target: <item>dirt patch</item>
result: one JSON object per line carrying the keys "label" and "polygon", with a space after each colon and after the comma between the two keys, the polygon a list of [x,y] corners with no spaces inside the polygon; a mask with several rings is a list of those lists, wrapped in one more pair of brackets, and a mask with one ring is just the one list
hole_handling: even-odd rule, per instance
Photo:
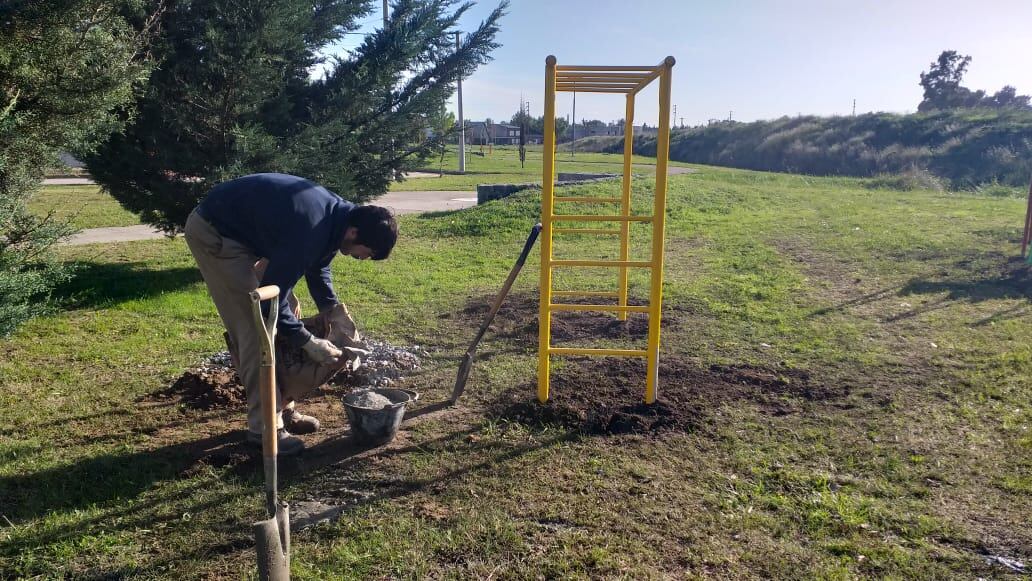
{"label": "dirt patch", "polygon": [[169,388],[157,395],[163,399],[174,399],[190,409],[207,410],[242,407],[246,406],[246,396],[245,389],[232,366],[223,366],[206,364],[198,368],[187,371],[174,382]]}
{"label": "dirt patch", "polygon": [[[599,339],[646,339],[648,330],[648,317],[643,313],[629,313],[626,321],[619,321],[614,314],[605,312],[572,311],[553,313],[551,332],[554,343],[560,343]],[[537,340],[538,330],[539,295],[523,293],[509,296],[505,299],[489,329],[490,333],[499,337]],[[442,315],[443,318],[460,317],[478,326],[489,311],[495,297],[491,295],[472,299],[457,316],[450,313]],[[662,316],[662,330],[677,330],[692,314],[685,308],[664,305]],[[616,304],[615,298],[591,299],[561,297],[554,301],[571,304]],[[646,304],[643,299],[631,297],[628,302],[632,305]]]}
{"label": "dirt patch", "polygon": [[551,401],[543,405],[535,401],[536,386],[531,383],[506,392],[490,407],[489,416],[534,425],[559,425],[589,434],[691,432],[713,427],[714,418],[726,404],[749,402],[768,415],[779,416],[800,412],[808,402],[836,401],[848,394],[848,388],[832,388],[813,380],[808,372],[795,369],[767,369],[745,366],[713,366],[701,369],[684,359],[668,357],[661,359],[659,400],[653,405],[643,404],[645,376],[645,360],[612,358],[571,359],[551,377]]}

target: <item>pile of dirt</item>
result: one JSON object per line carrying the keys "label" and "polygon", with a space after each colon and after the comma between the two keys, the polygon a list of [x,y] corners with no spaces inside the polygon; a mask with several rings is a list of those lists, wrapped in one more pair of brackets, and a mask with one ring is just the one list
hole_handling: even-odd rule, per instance
{"label": "pile of dirt", "polygon": [[691,432],[714,427],[714,417],[725,404],[749,402],[770,415],[778,416],[799,412],[807,402],[838,399],[845,395],[846,389],[833,389],[813,381],[808,372],[792,369],[772,370],[746,366],[712,366],[707,369],[697,367],[689,361],[672,357],[661,358],[659,398],[654,405],[644,405],[645,363],[644,359],[596,358],[572,359],[552,375],[549,403],[539,404],[535,398],[536,386],[529,384],[507,392],[489,408],[492,417],[533,425],[559,425],[587,434],[643,434],[667,432]]}
{"label": "pile of dirt", "polygon": [[244,388],[231,363],[227,362],[229,357],[228,351],[213,356],[201,366],[187,371],[174,382],[161,396],[167,398],[176,398],[182,404],[191,409],[208,410],[220,408],[246,407],[246,396]]}

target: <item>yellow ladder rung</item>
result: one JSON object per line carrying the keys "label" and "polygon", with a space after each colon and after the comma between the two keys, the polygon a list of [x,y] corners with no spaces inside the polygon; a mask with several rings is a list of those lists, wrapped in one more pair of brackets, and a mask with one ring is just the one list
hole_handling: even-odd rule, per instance
{"label": "yellow ladder rung", "polygon": [[652,222],[653,216],[617,216],[595,215],[553,215],[549,218],[553,221],[603,221],[626,222]]}
{"label": "yellow ladder rung", "polygon": [[581,296],[615,297],[619,297],[619,293],[614,291],[552,291],[552,296],[570,296],[574,297]]}
{"label": "yellow ladder rung", "polygon": [[556,83],[574,82],[625,81],[640,82],[650,77],[650,73],[620,73],[592,72],[567,72],[556,75]]}
{"label": "yellow ladder rung", "polygon": [[604,66],[592,65],[588,66],[574,65],[556,65],[555,70],[561,72],[582,72],[586,71],[593,72],[597,71],[600,72],[604,71],[617,72],[653,72],[658,68],[654,66]]}
{"label": "yellow ladder rung", "polygon": [[612,312],[641,312],[645,313],[649,312],[650,307],[646,306],[629,306],[607,305],[562,304],[549,304],[550,311],[589,311]]}
{"label": "yellow ladder rung", "polygon": [[650,268],[654,266],[652,262],[636,261],[625,261],[585,260],[550,260],[547,264],[552,267],[623,267]]}
{"label": "yellow ladder rung", "polygon": [[547,352],[551,355],[578,355],[601,356],[645,357],[648,353],[644,350],[610,349],[563,348],[550,347]]}
{"label": "yellow ladder rung", "polygon": [[613,229],[603,229],[581,228],[553,228],[551,232],[556,233],[583,234],[597,234],[620,235],[622,231]]}
{"label": "yellow ladder rung", "polygon": [[623,198],[615,197],[567,196],[557,196],[552,199],[556,202],[577,202],[600,203],[621,203]]}

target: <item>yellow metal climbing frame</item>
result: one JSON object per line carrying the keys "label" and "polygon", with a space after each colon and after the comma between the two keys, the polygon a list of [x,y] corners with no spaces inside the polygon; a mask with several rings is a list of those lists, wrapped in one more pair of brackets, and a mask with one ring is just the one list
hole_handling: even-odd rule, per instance
{"label": "yellow metal climbing frame", "polygon": [[[665,209],[670,132],[671,72],[676,60],[669,56],[656,66],[590,66],[558,65],[555,56],[546,58],[542,200],[542,211],[538,391],[538,399],[543,403],[549,399],[550,357],[556,355],[575,355],[645,357],[647,362],[645,402],[651,405],[657,399],[662,295]],[[555,130],[555,100],[557,92],[617,93],[626,95],[622,194],[620,198],[554,197],[556,139]],[[551,346],[551,313],[558,311],[585,311],[616,312],[619,319],[625,320],[628,312],[648,312],[649,322],[646,350],[614,349],[559,348]],[[659,78],[659,118],[654,202],[652,216],[631,216],[631,159],[633,147],[633,119],[636,94]],[[557,260],[553,258],[553,235],[566,233],[620,235],[620,260]],[[552,291],[552,269],[567,267],[612,267],[618,270],[618,291]],[[632,222],[652,223],[651,259],[647,261],[629,260],[629,227]],[[649,305],[645,306],[628,306],[628,268],[651,268]],[[579,201],[620,203],[620,215],[575,215],[555,213],[554,203]],[[564,296],[589,296],[618,298],[618,305],[554,304],[551,299]],[[618,222],[620,229],[553,227],[553,222]]]}

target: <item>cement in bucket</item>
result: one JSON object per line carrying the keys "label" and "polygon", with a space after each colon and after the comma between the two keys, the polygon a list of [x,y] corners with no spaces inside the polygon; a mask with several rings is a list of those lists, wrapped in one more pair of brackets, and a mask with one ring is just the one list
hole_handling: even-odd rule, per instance
{"label": "cement in bucket", "polygon": [[[382,445],[391,441],[396,435],[404,416],[405,405],[418,399],[418,393],[407,390],[388,388],[377,388],[353,392],[343,397],[343,402],[351,427],[353,436],[356,442],[365,445]],[[354,404],[366,392],[372,392],[380,395],[390,400],[391,404],[381,409],[373,409],[361,407]]]}

